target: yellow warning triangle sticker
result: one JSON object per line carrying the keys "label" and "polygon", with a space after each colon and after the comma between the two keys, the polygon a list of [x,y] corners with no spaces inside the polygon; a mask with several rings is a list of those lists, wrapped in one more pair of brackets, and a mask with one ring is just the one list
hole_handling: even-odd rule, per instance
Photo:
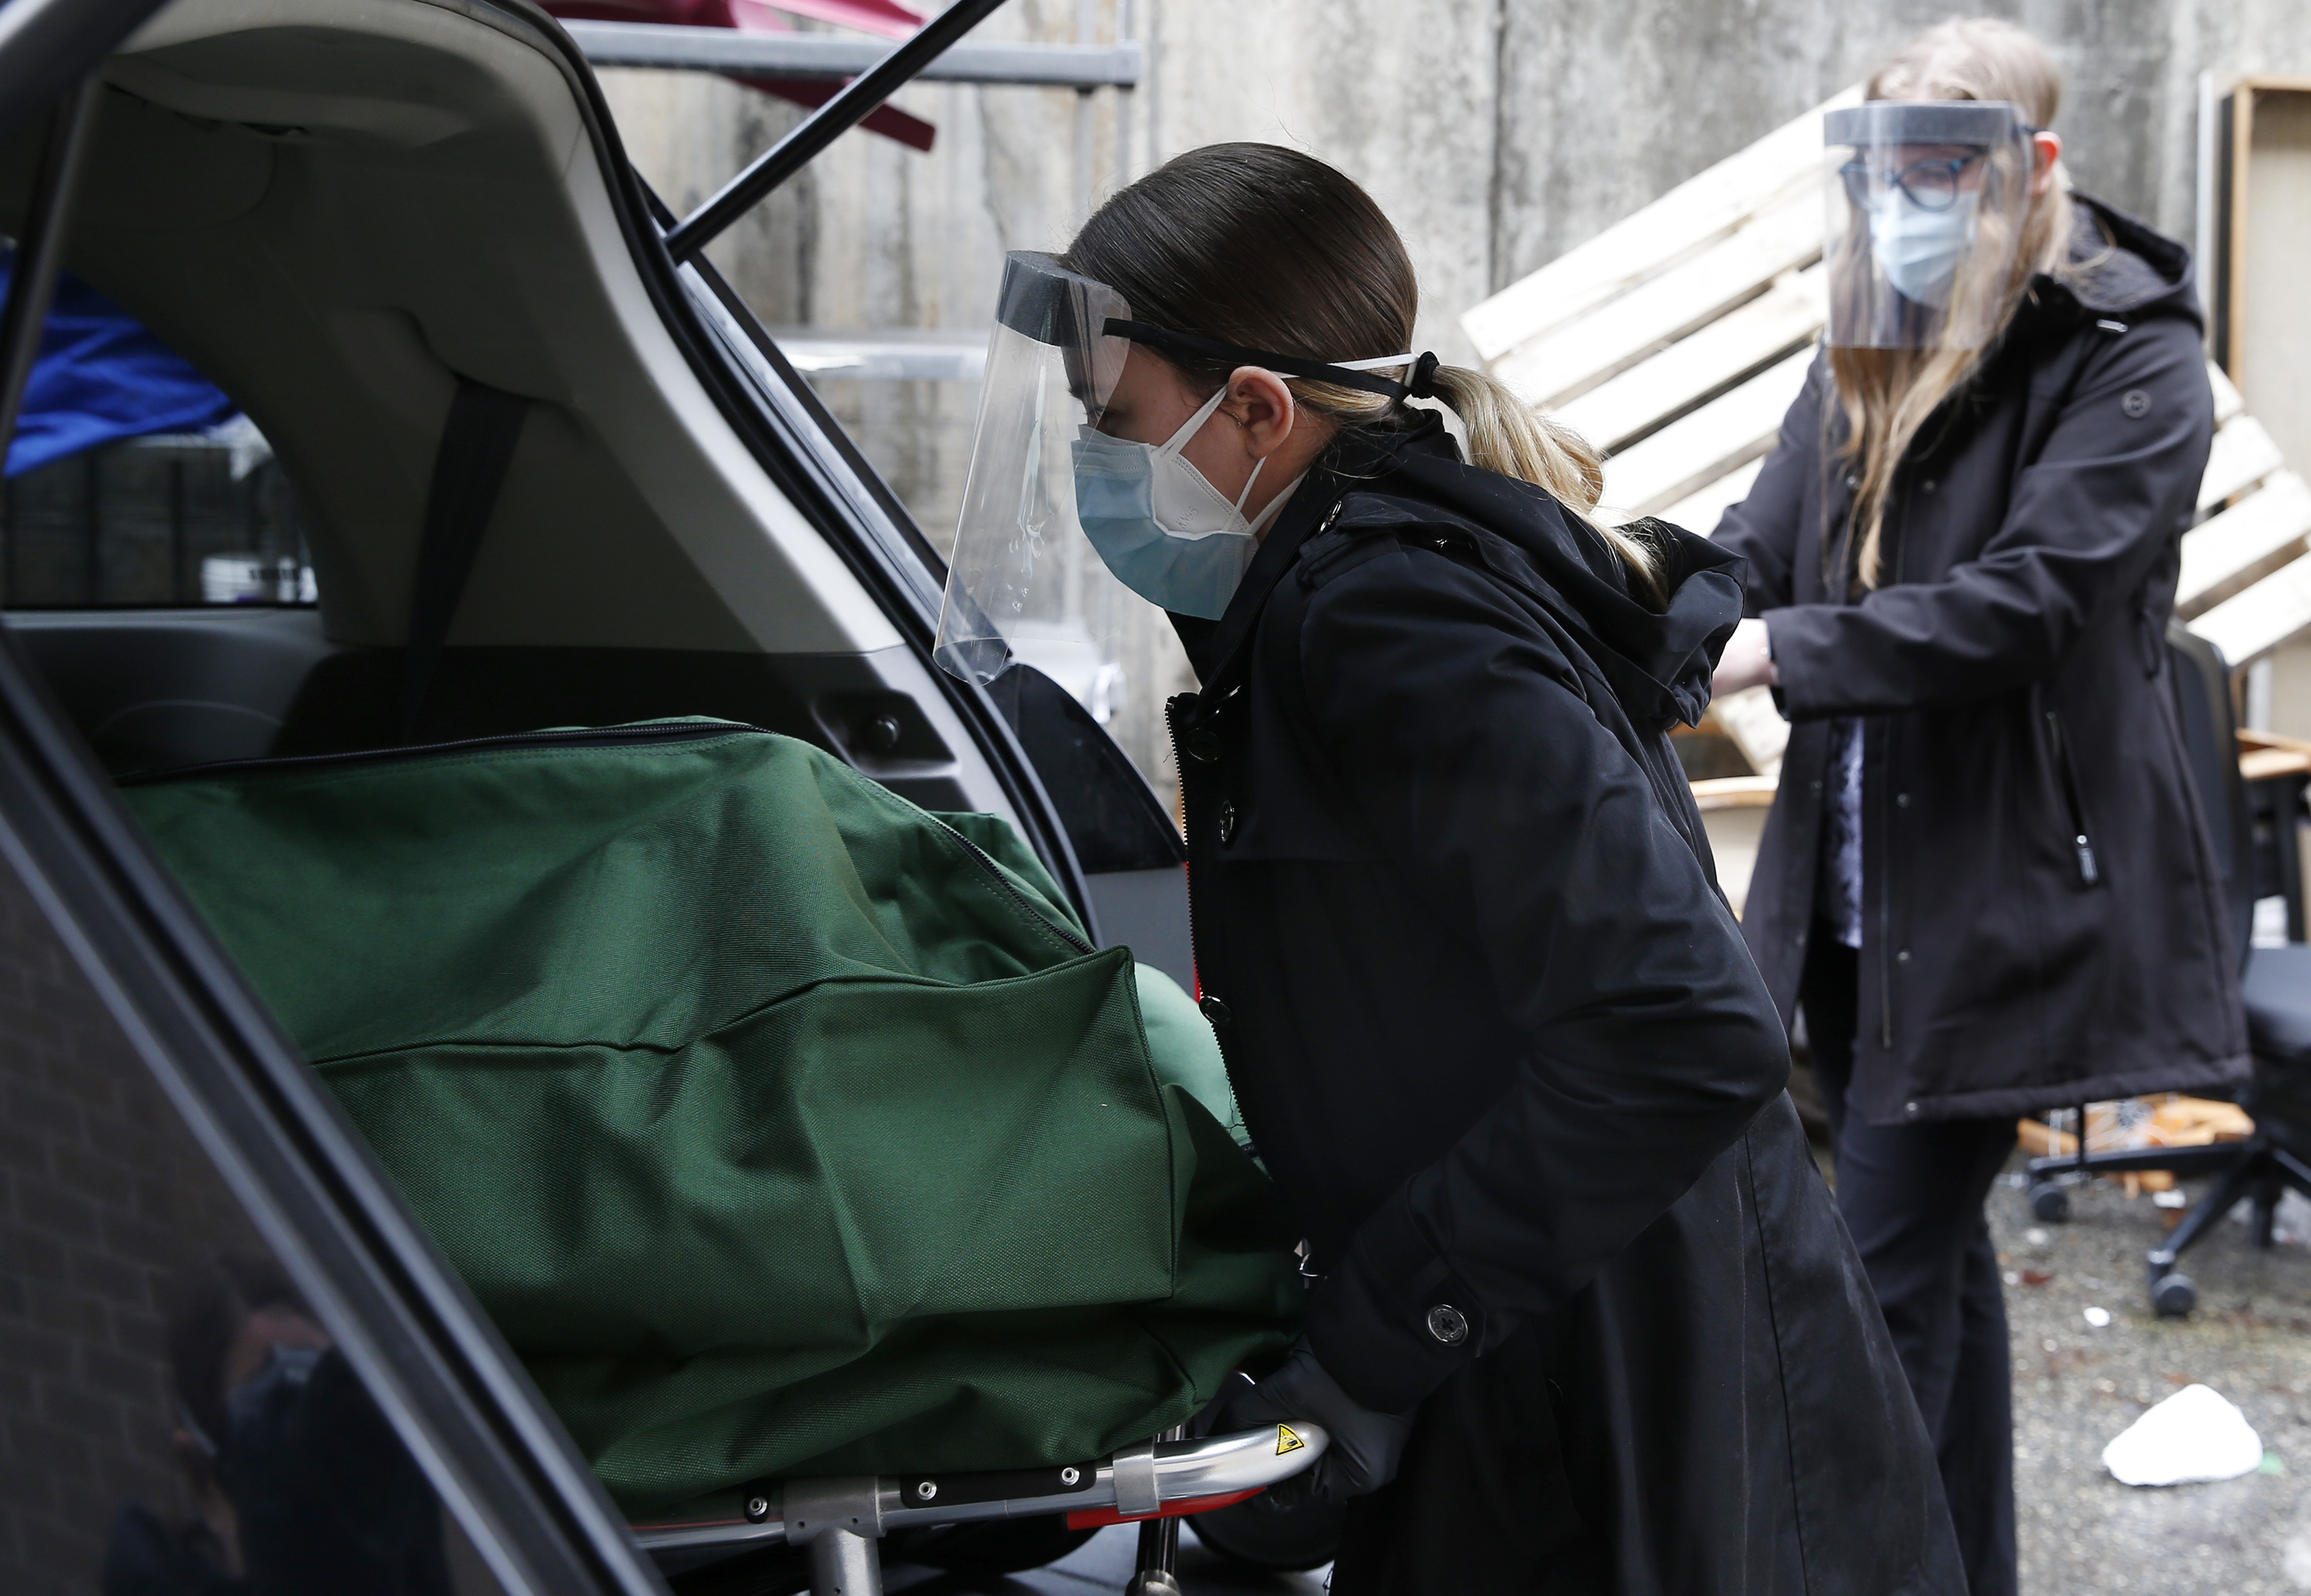
{"label": "yellow warning triangle sticker", "polygon": [[1279,1423],[1277,1455],[1285,1455],[1304,1448],[1306,1443],[1295,1431],[1286,1425]]}

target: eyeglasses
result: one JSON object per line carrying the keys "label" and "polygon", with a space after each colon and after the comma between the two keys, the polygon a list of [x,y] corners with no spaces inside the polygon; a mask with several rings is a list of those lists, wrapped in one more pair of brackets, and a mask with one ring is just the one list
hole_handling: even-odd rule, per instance
{"label": "eyeglasses", "polygon": [[1848,161],[1838,170],[1851,200],[1857,207],[1869,208],[1890,188],[1897,188],[1919,209],[1934,212],[1946,211],[1957,203],[1962,173],[1986,157],[1982,152],[1964,157],[1920,161],[1897,170],[1860,161]]}

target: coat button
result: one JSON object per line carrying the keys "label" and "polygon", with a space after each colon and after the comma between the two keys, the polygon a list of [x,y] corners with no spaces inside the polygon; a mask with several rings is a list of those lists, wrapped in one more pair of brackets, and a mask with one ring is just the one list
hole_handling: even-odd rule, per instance
{"label": "coat button", "polygon": [[1459,1310],[1448,1304],[1438,1304],[1430,1309],[1426,1316],[1426,1324],[1430,1333],[1439,1342],[1447,1346],[1458,1346],[1466,1339],[1469,1327],[1466,1318]]}
{"label": "coat button", "polygon": [[1920,1104],[1914,1101],[1911,1101],[1905,1103],[1904,1111],[1906,1115],[1914,1116],[1920,1112]]}
{"label": "coat button", "polygon": [[1222,757],[1223,748],[1218,734],[1208,726],[1190,729],[1184,740],[1184,746],[1190,756],[1202,763],[1217,763]]}
{"label": "coat button", "polygon": [[2148,414],[2152,406],[2151,397],[2147,390],[2140,388],[2129,390],[2122,396],[2121,407],[2124,415],[2131,419],[2140,419]]}
{"label": "coat button", "polygon": [[1910,950],[1904,949],[1897,952],[1896,955],[1897,962],[1900,964],[1907,964],[1911,958]]}
{"label": "coat button", "polygon": [[1858,490],[1862,480],[1861,475],[1857,473],[1848,473],[1844,478],[1844,486],[1849,490]]}
{"label": "coat button", "polygon": [[1215,994],[1206,993],[1199,1001],[1198,1006],[1202,1015],[1216,1030],[1225,1029],[1232,1024],[1232,1014],[1227,1005]]}
{"label": "coat button", "polygon": [[1237,829],[1238,811],[1232,799],[1224,799],[1220,807],[1218,819],[1218,828],[1220,839],[1224,846],[1231,843]]}
{"label": "coat button", "polygon": [[1897,807],[1905,809],[1910,807],[1911,798],[1907,792],[1897,794],[1895,801]]}

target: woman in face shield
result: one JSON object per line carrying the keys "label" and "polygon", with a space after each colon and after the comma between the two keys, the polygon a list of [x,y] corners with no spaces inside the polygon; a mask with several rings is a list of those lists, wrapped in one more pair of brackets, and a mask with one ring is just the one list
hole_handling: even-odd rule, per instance
{"label": "woman in face shield", "polygon": [[1837,1195],[1936,1444],[1975,1596],[2016,1589],[2010,1356],[1999,1269],[1981,1208],[2025,1112],[2157,1090],[2219,1089],[2245,1077],[2246,1049],[2210,847],[2191,791],[2163,638],[2213,424],[2188,255],[2131,218],[2069,192],[2052,132],[2060,82],[2042,47],[2010,23],[1970,20],[1934,28],[1875,75],[1864,106],[1831,116],[1830,321],[1825,349],[1747,501],[1728,512],[1714,541],[1749,561],[1748,614],[1715,675],[1720,693],[1771,683],[1792,729],[1743,926],[1783,1015],[1801,1005],[1837,1139]]}
{"label": "woman in face shield", "polygon": [[[1231,144],[1184,154],[1112,198],[1061,257],[1015,256],[1007,276],[943,625],[941,659],[981,679],[1121,596],[1164,606],[1187,644],[1201,688],[1170,705],[1183,781],[1200,995],[1260,1152],[1304,1228],[1315,1272],[1304,1339],[1282,1365],[1224,1399],[1217,1426],[1315,1421],[1331,1448],[1295,1489],[1347,1503],[1336,1593],[1957,1593],[1964,1583],[1929,1447],[1889,1341],[1786,1096],[1786,1037],[1714,878],[1705,838],[1666,732],[1704,711],[1713,659],[1740,615],[1739,563],[1706,542],[1657,522],[1608,532],[1589,519],[1601,481],[1596,456],[1487,377],[1408,353],[1418,306],[1414,275],[1396,231],[1354,183],[1302,153]],[[1429,398],[1457,412],[1469,442],[1459,448]]]}

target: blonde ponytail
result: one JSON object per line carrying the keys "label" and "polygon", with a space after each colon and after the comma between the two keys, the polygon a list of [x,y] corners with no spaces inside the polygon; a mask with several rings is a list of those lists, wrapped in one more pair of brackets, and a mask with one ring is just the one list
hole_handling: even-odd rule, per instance
{"label": "blonde ponytail", "polygon": [[1656,606],[1667,601],[1658,560],[1652,547],[1616,528],[1598,523],[1592,516],[1604,487],[1602,458],[1584,438],[1530,406],[1496,378],[1471,369],[1439,365],[1431,384],[1463,423],[1470,464],[1539,485],[1597,530],[1629,568],[1631,577]]}

